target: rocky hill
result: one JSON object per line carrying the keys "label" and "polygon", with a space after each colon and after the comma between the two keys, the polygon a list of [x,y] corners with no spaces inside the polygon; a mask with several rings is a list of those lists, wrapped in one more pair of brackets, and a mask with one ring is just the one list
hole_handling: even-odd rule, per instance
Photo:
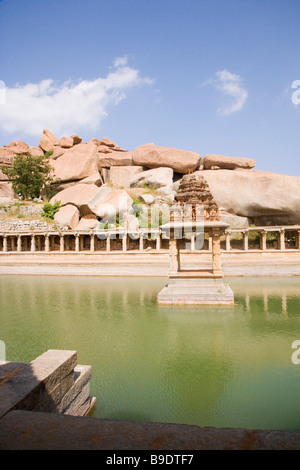
{"label": "rocky hill", "polygon": [[[208,154],[202,157],[196,152],[158,146],[152,143],[139,146],[132,151],[125,150],[106,137],[101,139],[93,138],[84,143],[78,135],[58,138],[45,128],[38,145],[29,147],[25,142],[15,141],[6,146],[0,148],[0,165],[11,165],[16,155],[26,153],[36,156],[52,151],[50,162],[57,182],[53,185],[56,195],[50,200],[51,204],[59,200],[62,207],[55,216],[57,224],[63,227],[89,229],[97,227],[100,219],[107,216],[107,207],[116,207],[118,217],[126,216],[135,228],[137,223],[129,210],[136,198],[147,205],[164,202],[170,204],[174,201],[180,182],[185,174],[185,184],[189,178],[205,178],[213,197],[220,209],[220,218],[233,226],[246,227],[253,223],[257,225],[300,224],[300,177],[272,173],[254,170],[255,160]],[[0,205],[16,197],[13,193],[11,183],[0,170]]]}

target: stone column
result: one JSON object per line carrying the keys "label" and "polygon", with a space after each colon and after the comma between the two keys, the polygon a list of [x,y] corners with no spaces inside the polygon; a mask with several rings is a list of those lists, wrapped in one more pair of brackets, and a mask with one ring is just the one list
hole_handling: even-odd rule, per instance
{"label": "stone column", "polygon": [[246,251],[248,251],[248,231],[244,230],[246,231],[243,231],[243,249]]}
{"label": "stone column", "polygon": [[122,251],[125,252],[127,251],[127,233],[124,233],[122,239]]}
{"label": "stone column", "polygon": [[60,252],[64,252],[64,235],[62,234],[60,234]]}
{"label": "stone column", "polygon": [[191,236],[191,251],[195,251],[195,235],[196,237],[195,233],[192,233]]}
{"label": "stone column", "polygon": [[219,230],[213,228],[212,233],[212,266],[213,274],[216,275],[222,275],[222,272],[220,260],[220,234]]}
{"label": "stone column", "polygon": [[4,235],[3,238],[3,252],[7,252],[7,235]]}
{"label": "stone column", "polygon": [[283,251],[284,249],[285,251],[285,231],[284,229],[280,229],[279,234],[279,239],[278,246],[279,244],[279,249]]}
{"label": "stone column", "polygon": [[93,252],[95,251],[95,237],[94,233],[91,233],[90,236],[90,251]]}
{"label": "stone column", "polygon": [[267,247],[266,246],[266,238],[267,232],[264,230],[262,230],[260,234],[260,248],[262,251],[266,251]]}
{"label": "stone column", "polygon": [[31,236],[31,252],[35,252],[35,247],[36,249],[35,244],[35,236],[33,233]]}
{"label": "stone column", "polygon": [[213,248],[213,237],[210,235],[209,234],[208,247],[209,251],[212,252]]}
{"label": "stone column", "polygon": [[160,232],[157,233],[156,242],[156,251],[159,252],[161,248],[161,236]]}
{"label": "stone column", "polygon": [[143,240],[143,234],[144,233],[140,232],[139,239],[139,251],[142,252],[143,250],[144,245]]}
{"label": "stone column", "polygon": [[80,248],[80,244],[79,235],[78,233],[75,233],[75,252],[79,252]]}
{"label": "stone column", "polygon": [[108,232],[106,235],[106,251],[109,252],[110,252],[110,235]]}
{"label": "stone column", "polygon": [[49,235],[47,232],[45,235],[45,252],[49,252],[50,250],[50,244]]}
{"label": "stone column", "polygon": [[179,270],[180,272],[180,258],[179,241],[181,240],[175,239],[173,230],[171,230],[170,235],[169,246],[170,266],[170,273],[172,274],[176,274]]}
{"label": "stone column", "polygon": [[295,235],[296,239],[296,247],[299,251],[300,247],[300,230],[298,230]]}
{"label": "stone column", "polygon": [[17,238],[17,251],[20,252],[22,251],[22,244],[21,235],[18,235]]}
{"label": "stone column", "polygon": [[79,240],[80,251],[84,251],[84,235],[80,235],[82,236],[79,235]]}
{"label": "stone column", "polygon": [[230,239],[230,233],[226,231],[225,233],[226,237],[226,251],[230,251],[231,250]]}

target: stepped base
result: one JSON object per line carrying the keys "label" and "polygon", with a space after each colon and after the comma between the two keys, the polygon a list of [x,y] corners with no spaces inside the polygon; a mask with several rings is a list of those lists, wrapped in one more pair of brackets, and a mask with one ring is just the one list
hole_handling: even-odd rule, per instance
{"label": "stepped base", "polygon": [[206,277],[192,276],[182,276],[179,272],[178,275],[169,276],[169,282],[159,293],[157,298],[158,304],[179,304],[202,305],[234,305],[234,295],[232,290],[229,285],[225,284],[222,277],[216,277],[210,276]]}

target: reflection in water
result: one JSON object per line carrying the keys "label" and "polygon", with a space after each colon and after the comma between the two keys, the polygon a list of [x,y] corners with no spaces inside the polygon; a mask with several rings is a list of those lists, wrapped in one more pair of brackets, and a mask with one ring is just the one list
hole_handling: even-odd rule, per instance
{"label": "reflection in water", "polygon": [[291,362],[291,343],[300,337],[300,296],[298,279],[273,279],[230,278],[230,283],[235,295],[235,307],[165,306],[157,305],[156,298],[166,280],[159,278],[137,278],[0,276],[0,338],[5,342],[7,360],[29,362],[47,349],[76,349],[80,364],[92,364],[91,392],[97,397],[98,405],[94,415],[108,418],[176,422],[204,425],[292,429],[300,429],[300,404],[298,400],[300,381],[300,369]]}

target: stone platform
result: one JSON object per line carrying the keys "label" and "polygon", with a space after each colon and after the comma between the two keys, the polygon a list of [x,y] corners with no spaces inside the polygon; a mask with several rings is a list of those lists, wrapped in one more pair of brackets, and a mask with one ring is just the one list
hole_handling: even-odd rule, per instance
{"label": "stone platform", "polygon": [[168,284],[159,292],[157,299],[158,303],[162,304],[215,305],[234,305],[234,295],[232,290],[228,284],[224,283],[223,276],[218,277],[207,271],[182,271],[170,276]]}

